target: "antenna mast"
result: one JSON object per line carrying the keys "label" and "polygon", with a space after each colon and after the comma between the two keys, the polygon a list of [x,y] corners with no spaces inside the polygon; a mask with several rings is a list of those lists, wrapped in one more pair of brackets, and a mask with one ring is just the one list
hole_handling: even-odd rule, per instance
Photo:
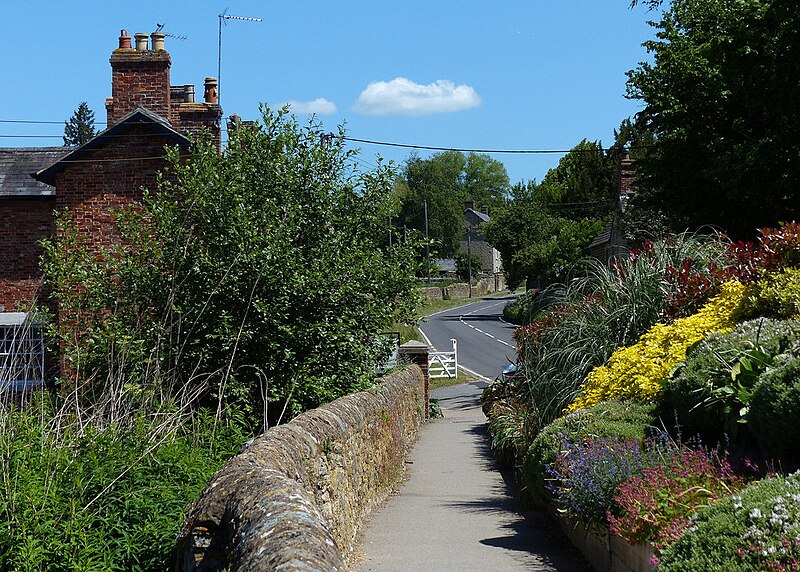
{"label": "antenna mast", "polygon": [[218,15],[219,22],[218,43],[218,62],[217,85],[217,98],[218,103],[221,103],[221,55],[222,33],[223,21],[227,26],[227,20],[240,20],[254,22],[262,22],[262,18],[237,16],[227,14],[227,7],[224,12]]}

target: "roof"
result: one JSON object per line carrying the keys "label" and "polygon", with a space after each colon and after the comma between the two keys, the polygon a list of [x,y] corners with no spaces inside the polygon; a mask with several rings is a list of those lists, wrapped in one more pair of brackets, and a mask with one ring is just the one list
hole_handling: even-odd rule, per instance
{"label": "roof", "polygon": [[35,176],[37,180],[51,185],[55,184],[55,175],[64,170],[72,162],[81,160],[85,155],[106,143],[109,139],[124,134],[135,126],[146,126],[155,132],[161,134],[174,143],[186,146],[190,145],[191,141],[173,128],[168,120],[150,111],[140,106],[134,110],[84,144],[78,147],[48,166],[36,172]]}
{"label": "roof", "polygon": [[590,244],[587,248],[591,249],[611,242],[612,238],[613,228],[613,221],[608,223],[598,235]]}
{"label": "roof", "polygon": [[476,216],[482,222],[488,222],[491,220],[490,219],[489,215],[480,211],[476,210],[472,208],[467,208],[466,210],[465,208],[465,213],[469,212]]}
{"label": "roof", "polygon": [[35,148],[0,148],[0,197],[28,197],[53,196],[56,190],[51,186],[33,178],[33,174],[45,166],[52,163],[69,152],[69,148],[61,147],[39,147]]}

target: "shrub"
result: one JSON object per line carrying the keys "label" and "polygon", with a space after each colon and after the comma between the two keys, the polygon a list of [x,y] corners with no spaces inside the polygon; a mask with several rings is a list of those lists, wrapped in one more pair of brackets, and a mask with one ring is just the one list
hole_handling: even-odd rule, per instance
{"label": "shrub", "polygon": [[712,334],[688,350],[685,361],[677,370],[667,385],[663,402],[663,417],[674,416],[684,432],[691,435],[700,434],[706,440],[719,439],[725,431],[731,439],[737,436],[737,430],[749,417],[750,397],[758,384],[759,376],[786,347],[800,336],[800,322],[759,319],[736,325],[731,332]]}
{"label": "shrub", "polygon": [[787,268],[780,271],[767,274],[750,286],[745,297],[740,314],[743,319],[761,316],[776,318],[783,318],[800,317],[800,268]]}
{"label": "shrub", "polygon": [[779,459],[785,464],[797,464],[800,460],[800,452],[797,447],[800,442],[800,361],[799,355],[788,353],[778,359],[776,367],[762,375],[750,401],[749,425],[763,454],[769,458]]}
{"label": "shrub", "polygon": [[51,420],[62,413],[43,403],[42,408],[13,409],[0,413],[0,470],[4,476],[0,488],[0,569],[7,571],[49,570],[55,572],[78,570],[139,571],[161,571],[173,568],[172,550],[189,502],[197,497],[210,478],[247,438],[233,427],[214,426],[211,415],[199,416],[194,426],[187,424],[184,430],[164,433],[160,418],[141,415],[133,426],[110,426],[100,430],[91,426],[82,429],[71,419]]}
{"label": "shrub", "polygon": [[787,477],[768,478],[747,486],[736,496],[724,498],[712,506],[700,510],[692,519],[691,525],[679,539],[663,551],[660,560],[659,572],[691,572],[699,570],[746,571],[779,570],[783,571],[796,570],[800,567],[800,475],[794,474]]}
{"label": "shrub", "polygon": [[585,377],[592,369],[605,363],[615,349],[632,344],[658,320],[669,292],[663,278],[665,267],[676,265],[689,256],[704,263],[723,258],[724,246],[717,241],[683,235],[649,246],[643,251],[627,259],[616,260],[610,267],[596,261],[590,263],[588,273],[566,284],[560,305],[547,313],[546,320],[553,319],[540,328],[536,322],[525,329],[528,335],[523,338],[517,337],[520,356],[528,376],[528,393],[542,426],[556,419],[576,396]]}
{"label": "shrub", "polygon": [[535,290],[530,290],[525,293],[506,305],[503,309],[503,315],[504,319],[514,324],[521,325],[525,325],[531,323],[544,309],[547,305],[549,300],[553,297],[537,289]]}
{"label": "shrub", "polygon": [[713,299],[694,315],[679,319],[668,325],[656,324],[635,345],[615,351],[606,365],[595,368],[587,377],[576,400],[568,407],[569,411],[574,411],[608,399],[639,398],[651,401],[660,394],[672,368],[683,359],[688,348],[709,333],[728,329],[733,325],[731,316],[740,302],[744,292],[744,286],[737,282],[729,282],[724,285],[720,294]]}
{"label": "shrub", "polygon": [[553,480],[549,486],[560,509],[586,523],[605,524],[607,511],[616,511],[614,494],[619,484],[641,471],[649,463],[641,444],[633,440],[624,441],[605,437],[590,437],[583,441],[577,442],[564,441],[560,452],[552,466],[548,467],[548,471]]}
{"label": "shrub", "polygon": [[550,500],[551,496],[546,486],[547,474],[547,467],[555,463],[556,459],[563,449],[564,442],[572,443],[581,442],[588,438],[610,438],[619,441],[634,441],[640,443],[647,437],[654,420],[652,405],[630,402],[609,401],[562,417],[545,427],[533,440],[526,453],[522,465],[522,476],[526,495],[539,504],[543,504]]}
{"label": "shrub", "polygon": [[621,483],[613,498],[614,505],[607,515],[610,531],[621,536],[632,543],[650,541],[657,550],[662,550],[677,539],[689,525],[689,516],[699,508],[716,501],[741,487],[741,480],[735,475],[726,459],[710,455],[702,449],[679,448],[671,451],[654,466],[643,468],[640,474],[633,476]]}

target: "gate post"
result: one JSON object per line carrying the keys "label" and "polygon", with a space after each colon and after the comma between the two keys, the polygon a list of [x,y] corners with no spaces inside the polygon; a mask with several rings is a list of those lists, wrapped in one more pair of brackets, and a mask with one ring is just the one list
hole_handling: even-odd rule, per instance
{"label": "gate post", "polygon": [[399,356],[406,359],[411,363],[417,364],[423,372],[424,384],[424,398],[425,418],[429,419],[429,379],[428,368],[429,350],[427,345],[421,342],[412,340],[401,345],[399,349]]}

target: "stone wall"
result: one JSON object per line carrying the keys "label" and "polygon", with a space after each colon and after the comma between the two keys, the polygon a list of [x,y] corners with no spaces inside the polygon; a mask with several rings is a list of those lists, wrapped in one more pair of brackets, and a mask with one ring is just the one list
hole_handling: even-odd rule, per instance
{"label": "stone wall", "polygon": [[272,428],[257,438],[218,472],[189,511],[178,548],[179,571],[246,570],[250,572],[273,570],[345,570],[360,525],[403,478],[406,455],[427,415],[423,371],[416,366],[389,376],[374,389],[341,398],[325,406],[302,414],[289,423]]}

